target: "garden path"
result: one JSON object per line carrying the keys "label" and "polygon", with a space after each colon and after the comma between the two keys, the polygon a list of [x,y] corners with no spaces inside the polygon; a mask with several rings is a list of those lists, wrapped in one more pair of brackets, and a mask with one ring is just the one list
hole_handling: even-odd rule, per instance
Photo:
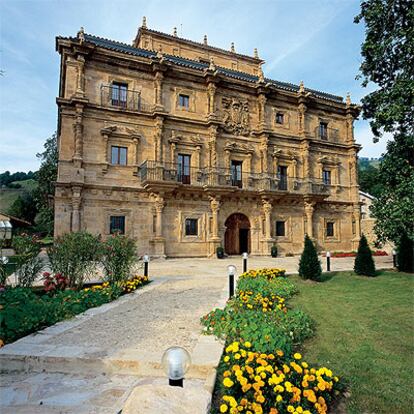
{"label": "garden path", "polygon": [[[114,414],[118,412],[135,386],[166,383],[160,368],[161,356],[165,349],[173,345],[185,346],[192,355],[193,363],[186,382],[189,386],[211,389],[212,383],[211,373],[220,356],[222,345],[211,337],[200,336],[199,318],[214,307],[224,305],[227,293],[226,266],[234,263],[241,271],[241,260],[238,256],[221,260],[213,259],[181,259],[155,260],[150,263],[150,276],[154,281],[149,285],[114,302],[90,310],[79,316],[46,329],[35,335],[30,335],[0,349],[0,362],[3,373],[0,379],[0,410],[1,414],[38,413],[91,413]],[[293,273],[297,268],[298,257],[272,259],[273,258],[249,258],[249,268],[270,267],[282,267]],[[353,268],[353,258],[333,259],[332,270],[348,270]],[[392,267],[392,257],[377,257],[376,262],[378,268]]]}

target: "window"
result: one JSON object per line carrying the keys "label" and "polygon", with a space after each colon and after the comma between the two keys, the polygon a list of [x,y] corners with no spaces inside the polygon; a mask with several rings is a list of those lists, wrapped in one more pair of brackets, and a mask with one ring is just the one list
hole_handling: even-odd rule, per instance
{"label": "window", "polygon": [[185,221],[185,235],[188,236],[197,236],[198,234],[198,219],[188,218]]}
{"label": "window", "polygon": [[111,164],[116,165],[127,165],[127,149],[126,147],[112,146],[111,149]]}
{"label": "window", "polygon": [[179,106],[183,108],[189,109],[189,102],[190,98],[189,95],[179,94]]}
{"label": "window", "polygon": [[279,112],[276,115],[276,123],[279,124],[283,124],[284,122],[284,114]]}
{"label": "window", "polygon": [[279,182],[278,186],[279,190],[287,190],[287,166],[278,166],[278,171],[277,175],[278,175]]}
{"label": "window", "polygon": [[327,140],[328,138],[328,123],[324,122],[320,122],[319,129],[319,134],[321,139]]}
{"label": "window", "polygon": [[285,221],[276,221],[276,236],[285,236]]}
{"label": "window", "polygon": [[190,184],[190,174],[191,156],[189,155],[182,154],[178,154],[177,173],[177,180],[182,183],[185,184]]}
{"label": "window", "polygon": [[116,106],[126,108],[127,104],[127,97],[128,85],[124,83],[114,82],[112,83],[111,92],[111,101],[113,106]]}
{"label": "window", "polygon": [[231,174],[232,186],[236,186],[240,188],[242,188],[242,161],[231,161]]}
{"label": "window", "polygon": [[110,219],[110,234],[118,233],[123,234],[125,234],[125,216],[111,216]]}
{"label": "window", "polygon": [[331,171],[329,170],[325,170],[325,168],[322,172],[323,184],[327,185],[331,185]]}
{"label": "window", "polygon": [[326,225],[326,237],[334,237],[334,222],[327,222]]}

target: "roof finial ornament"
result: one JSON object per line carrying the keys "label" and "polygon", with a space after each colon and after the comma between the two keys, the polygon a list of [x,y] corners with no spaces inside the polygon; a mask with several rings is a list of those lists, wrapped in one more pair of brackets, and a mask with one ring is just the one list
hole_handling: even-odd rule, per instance
{"label": "roof finial ornament", "polygon": [[259,83],[263,83],[265,82],[264,73],[262,68],[262,64],[260,62],[258,72],[258,81]]}
{"label": "roof finial ornament", "polygon": [[216,68],[213,57],[210,57],[210,62],[208,70],[209,68],[209,70],[214,72],[216,69]]}
{"label": "roof finial ornament", "polygon": [[80,27],[80,29],[77,34],[78,39],[79,39],[81,44],[84,43],[85,39],[84,34],[84,27]]}
{"label": "roof finial ornament", "polygon": [[173,36],[175,37],[179,36],[177,34],[177,27],[174,27],[173,30]]}
{"label": "roof finial ornament", "polygon": [[204,45],[208,45],[207,39],[207,35],[205,33],[203,41]]}
{"label": "roof finial ornament", "polygon": [[299,87],[299,93],[304,93],[305,91],[304,83],[305,82],[301,81]]}
{"label": "roof finial ornament", "polygon": [[146,16],[143,16],[142,21],[142,28],[147,29],[147,27]]}
{"label": "roof finial ornament", "polygon": [[259,57],[258,53],[258,49],[256,48],[254,48],[254,57],[258,59]]}
{"label": "roof finial ornament", "polygon": [[350,94],[351,93],[347,92],[346,99],[346,105],[349,106],[351,105],[351,99]]}
{"label": "roof finial ornament", "polygon": [[162,50],[161,44],[157,52],[156,57],[160,59],[163,59],[163,55]]}
{"label": "roof finial ornament", "polygon": [[234,42],[231,42],[231,52],[234,53],[235,53],[235,49]]}

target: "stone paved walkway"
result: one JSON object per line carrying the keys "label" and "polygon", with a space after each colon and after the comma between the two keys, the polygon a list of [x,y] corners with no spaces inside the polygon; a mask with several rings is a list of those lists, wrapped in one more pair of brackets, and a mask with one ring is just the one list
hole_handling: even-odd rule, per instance
{"label": "stone paved walkway", "polygon": [[[0,362],[3,373],[0,379],[0,414],[37,413],[90,413],[115,414],[121,409],[127,397],[136,385],[155,385],[165,383],[159,362],[164,350],[173,345],[183,346],[189,350],[193,359],[193,367],[188,376],[187,384],[201,387],[210,381],[211,368],[216,364],[220,356],[221,344],[210,337],[200,336],[199,318],[214,307],[224,305],[227,293],[227,266],[234,263],[241,272],[242,262],[240,257],[232,257],[221,260],[213,259],[181,259],[155,260],[150,263],[150,275],[154,282],[133,294],[125,296],[116,301],[88,311],[84,314],[46,329],[35,335],[31,335],[4,347],[0,351]],[[270,267],[280,267],[294,273],[297,268],[298,257],[272,259],[273,258],[249,258],[249,268]],[[332,270],[353,269],[353,258],[332,259]],[[392,268],[392,257],[377,257],[376,262],[378,268]]]}

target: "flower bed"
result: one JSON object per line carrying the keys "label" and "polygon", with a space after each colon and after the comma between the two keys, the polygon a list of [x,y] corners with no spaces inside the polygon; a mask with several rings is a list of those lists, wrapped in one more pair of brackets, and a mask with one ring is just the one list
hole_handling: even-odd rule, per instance
{"label": "flower bed", "polygon": [[24,336],[54,324],[62,320],[70,318],[89,309],[112,301],[123,295],[133,291],[150,282],[147,276],[135,276],[127,281],[120,283],[111,284],[107,282],[79,290],[65,289],[59,289],[59,286],[66,286],[60,275],[52,276],[48,274],[45,278],[45,290],[38,295],[32,288],[12,287],[7,287],[0,292],[0,345],[14,341]]}
{"label": "flower bed", "polygon": [[313,333],[313,324],[309,317],[302,312],[289,307],[288,301],[298,290],[285,276],[281,269],[266,269],[247,272],[240,276],[235,297],[228,301],[224,310],[216,309],[201,319],[206,334],[213,334],[226,340],[228,345],[225,349],[219,366],[212,412],[229,413],[271,414],[286,413],[324,414],[341,388],[340,380],[326,367],[318,368],[309,366],[296,351],[298,346]]}
{"label": "flower bed", "polygon": [[[338,258],[352,257],[356,257],[357,253],[355,252],[331,252],[331,257]],[[384,251],[376,250],[378,251],[373,251],[372,254],[374,256],[388,256],[388,253]],[[321,256],[326,257],[326,252]]]}

